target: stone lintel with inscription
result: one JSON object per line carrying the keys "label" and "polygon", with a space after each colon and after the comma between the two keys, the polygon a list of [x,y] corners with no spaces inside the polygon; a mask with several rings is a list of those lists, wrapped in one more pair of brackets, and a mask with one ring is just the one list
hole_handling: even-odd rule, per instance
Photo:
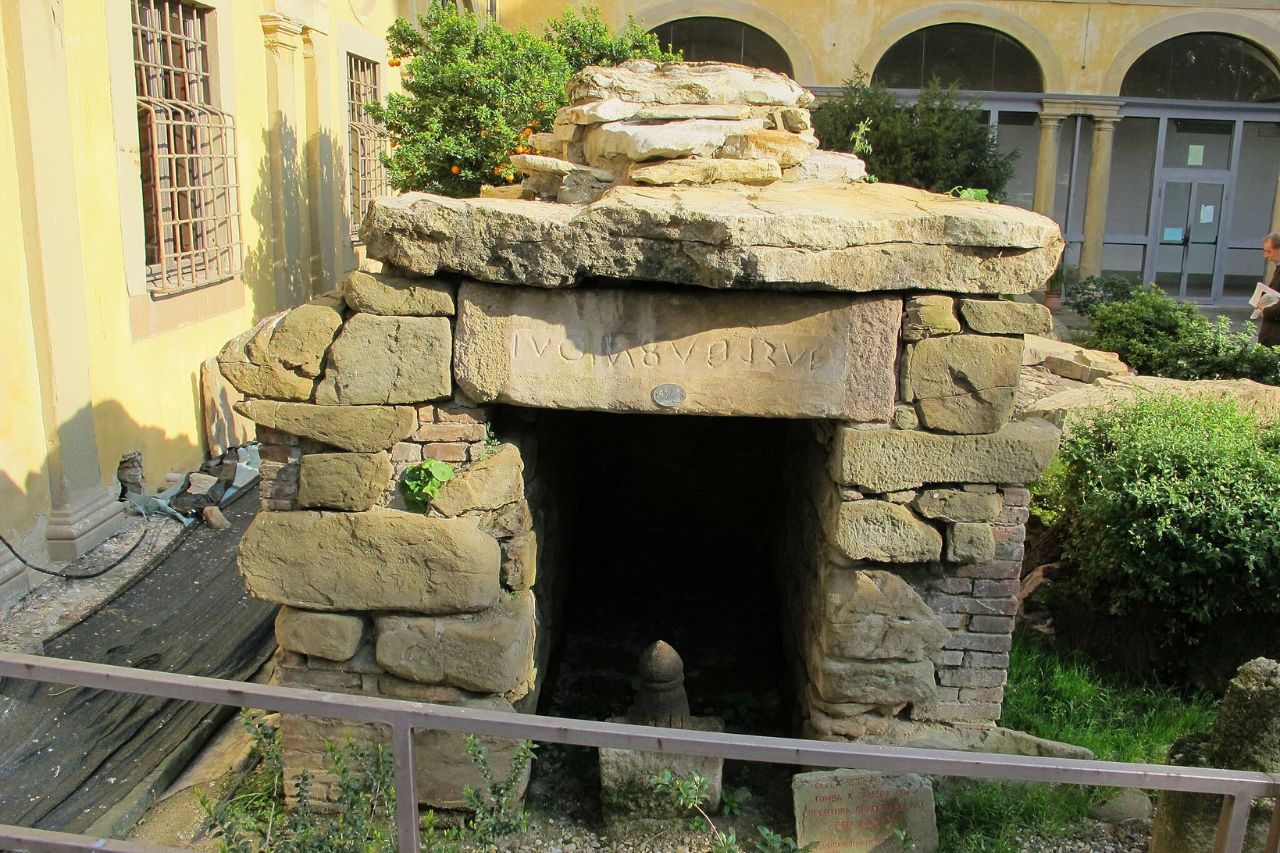
{"label": "stone lintel with inscription", "polygon": [[586,410],[883,421],[892,416],[901,301],[896,297],[651,291],[637,288],[551,291],[469,283],[459,289],[454,372],[462,388],[476,401]]}

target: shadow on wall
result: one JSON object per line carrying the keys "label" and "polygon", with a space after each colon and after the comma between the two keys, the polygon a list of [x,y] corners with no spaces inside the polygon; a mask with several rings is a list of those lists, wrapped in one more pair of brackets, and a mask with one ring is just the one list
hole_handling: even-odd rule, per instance
{"label": "shadow on wall", "polygon": [[338,279],[348,261],[350,224],[345,206],[347,173],[346,150],[330,132],[319,132],[301,145],[297,130],[287,121],[278,119],[262,135],[263,156],[258,166],[256,188],[246,216],[258,225],[258,242],[245,248],[242,276],[254,306],[254,321],[272,312],[304,303],[314,296],[338,286]]}
{"label": "shadow on wall", "polygon": [[[44,535],[50,504],[51,484],[51,466],[47,458],[39,469],[29,471],[21,483],[15,481],[9,472],[0,471],[0,533],[20,550],[25,558],[37,563],[49,564]],[[162,427],[142,425],[136,422],[116,400],[110,400],[92,407],[92,414],[88,407],[80,409],[71,420],[92,418],[95,425],[112,422],[124,433],[133,437],[132,448],[145,452],[148,447],[166,446],[166,450],[172,450],[171,458],[201,460],[200,448],[185,436],[171,436]],[[10,554],[0,546],[0,563],[4,563]],[[104,486],[110,487],[115,478],[113,472],[104,479]],[[157,491],[160,483],[147,482],[149,491]],[[119,460],[109,460],[112,471]],[[85,430],[71,430],[82,434]]]}

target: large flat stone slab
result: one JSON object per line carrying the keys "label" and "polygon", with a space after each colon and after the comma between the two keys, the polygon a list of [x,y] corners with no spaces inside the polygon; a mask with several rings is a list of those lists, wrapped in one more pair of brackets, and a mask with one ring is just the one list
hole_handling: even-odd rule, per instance
{"label": "large flat stone slab", "polygon": [[355,452],[370,453],[387,449],[411,435],[417,427],[417,411],[411,406],[354,406],[324,405],[251,399],[234,404],[234,410],[262,426]]}
{"label": "large flat stone slab", "polygon": [[724,62],[677,62],[659,63],[644,59],[633,59],[612,67],[591,66],[575,74],[565,88],[571,104],[614,98],[633,103],[654,104],[740,104],[803,107],[813,103],[814,96],[789,78],[772,71]]}
{"label": "large flat stone slab", "polygon": [[1027,293],[1043,284],[1055,267],[1063,247],[1058,226],[1045,217],[1009,206],[968,201],[889,184],[822,184],[781,182],[764,187],[615,187],[590,205],[556,204],[501,198],[453,199],[418,192],[375,200],[365,233],[369,255],[426,276],[449,270],[483,281],[548,288],[571,287],[594,277],[718,288],[847,291],[943,290],[966,293]]}
{"label": "large flat stone slab", "polygon": [[899,299],[767,294],[658,293],[628,289],[605,289],[559,292],[469,284],[460,288],[454,375],[468,395],[479,402],[498,402],[550,408],[785,417],[822,417],[859,421],[886,420],[893,414],[894,372],[901,307]]}
{"label": "large flat stone slab", "polygon": [[248,591],[255,598],[309,610],[332,611],[406,611],[431,614],[475,612],[491,606],[498,598],[500,551],[498,543],[466,519],[437,519],[395,510],[378,510],[358,513],[316,512],[266,512],[258,514],[241,541],[237,564]]}
{"label": "large flat stone slab", "polygon": [[870,492],[887,492],[918,487],[923,484],[967,483],[1024,484],[1035,479],[1057,452],[1060,436],[1057,428],[1042,420],[1030,419],[1008,424],[995,433],[979,435],[946,435],[913,430],[837,428],[835,445],[831,455],[831,475],[837,482],[858,487]]}

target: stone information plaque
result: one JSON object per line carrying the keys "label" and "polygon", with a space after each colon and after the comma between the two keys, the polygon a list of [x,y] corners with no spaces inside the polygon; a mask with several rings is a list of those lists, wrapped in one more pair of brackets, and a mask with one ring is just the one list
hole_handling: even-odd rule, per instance
{"label": "stone information plaque", "polygon": [[801,846],[816,842],[816,851],[863,851],[867,853],[894,853],[909,848],[920,853],[936,853],[938,844],[933,791],[929,779],[915,774],[889,774],[872,771],[836,770],[796,774],[792,784],[797,831],[796,840]]}
{"label": "stone information plaque", "polygon": [[734,292],[659,292],[637,288],[548,290],[470,283],[460,287],[454,362],[458,382],[473,399],[548,408],[805,418],[816,417],[862,421],[887,420],[893,412],[897,342],[902,307],[900,298]]}

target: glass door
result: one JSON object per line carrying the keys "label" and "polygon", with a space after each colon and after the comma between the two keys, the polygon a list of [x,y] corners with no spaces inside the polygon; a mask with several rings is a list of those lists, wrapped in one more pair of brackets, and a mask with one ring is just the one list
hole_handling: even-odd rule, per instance
{"label": "glass door", "polygon": [[1202,301],[1212,300],[1222,288],[1217,278],[1220,225],[1226,191],[1225,180],[1163,179],[1158,190],[1159,218],[1157,222],[1154,281],[1171,296]]}

